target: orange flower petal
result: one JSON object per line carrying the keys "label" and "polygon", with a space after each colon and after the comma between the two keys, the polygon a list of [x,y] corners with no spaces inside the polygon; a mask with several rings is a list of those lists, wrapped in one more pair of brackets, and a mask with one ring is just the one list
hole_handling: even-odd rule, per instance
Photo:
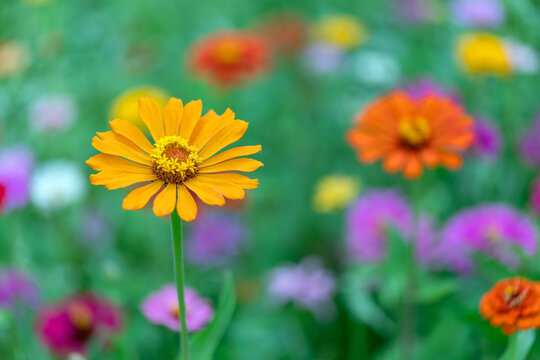
{"label": "orange flower petal", "polygon": [[227,150],[212,157],[206,160],[201,164],[201,168],[203,168],[223,162],[238,157],[251,155],[261,151],[262,147],[259,145],[254,146],[248,146],[238,147]]}
{"label": "orange flower petal", "polygon": [[225,181],[223,177],[214,177],[211,175],[201,174],[197,176],[200,181],[209,185],[214,188],[219,192],[225,197],[229,199],[234,199],[236,200],[245,198],[245,192],[242,186],[239,185],[232,182]]}
{"label": "orange flower petal", "polygon": [[229,182],[240,186],[245,189],[254,189],[258,187],[259,183],[258,179],[252,179],[242,174],[234,173],[220,173],[218,174],[199,174],[197,177],[203,181],[216,182]]}
{"label": "orange flower petal", "polygon": [[177,184],[169,184],[155,197],[153,205],[153,211],[156,216],[161,217],[171,214],[174,210],[177,202],[176,193]]}
{"label": "orange flower petal", "polygon": [[229,125],[218,132],[209,140],[207,145],[203,148],[199,155],[203,160],[210,157],[225,147],[235,142],[241,138],[245,133],[248,127],[248,123],[244,121],[240,120],[235,120]]}
{"label": "orange flower petal", "polygon": [[439,155],[441,163],[446,167],[453,170],[458,169],[462,166],[462,161],[463,163],[461,156],[451,153],[440,153]]}
{"label": "orange flower petal", "polygon": [[422,164],[418,156],[412,155],[414,156],[410,156],[404,168],[404,176],[410,179],[416,179],[418,178],[422,175],[423,171]]}
{"label": "orange flower petal", "polygon": [[235,113],[228,109],[219,117],[214,111],[210,111],[205,115],[197,122],[190,138],[190,144],[194,146],[199,149],[205,146],[210,139],[214,135],[218,132],[225,127],[231,125],[235,117]]}
{"label": "orange flower petal", "polygon": [[156,181],[147,185],[137,188],[132,191],[125,197],[123,201],[122,206],[124,210],[138,210],[142,208],[147,204],[151,197],[157,193],[160,190],[164,183],[163,181]]}
{"label": "orange flower petal", "polygon": [[109,122],[112,129],[117,133],[127,138],[144,151],[149,154],[151,154],[154,148],[154,147],[149,141],[139,128],[130,122],[118,119]]}
{"label": "orange flower petal", "polygon": [[398,149],[391,152],[387,155],[384,161],[383,166],[386,171],[390,173],[395,173],[402,169],[405,164],[407,160],[408,155],[406,151]]}
{"label": "orange flower petal", "polygon": [[183,114],[183,105],[181,99],[171,98],[168,102],[163,111],[163,116],[165,131],[165,136],[175,136],[179,134],[179,130],[181,121]]}
{"label": "orange flower petal", "polygon": [[90,180],[93,185],[105,185],[107,189],[112,190],[125,187],[141,182],[145,182],[149,181],[156,180],[155,174],[147,174],[149,175],[139,174],[123,173],[114,177],[110,177],[110,176],[101,172],[102,173],[94,174],[90,175]]}
{"label": "orange flower petal", "polygon": [[222,206],[225,202],[223,197],[216,189],[205,183],[200,180],[199,181],[197,177],[184,183],[187,188],[195,193],[201,200],[209,205],[215,205]]}
{"label": "orange flower petal", "polygon": [[149,130],[155,142],[165,135],[161,111],[159,107],[152,99],[148,98],[139,98],[139,114],[141,118]]}
{"label": "orange flower petal", "polygon": [[94,170],[99,171],[120,171],[134,173],[151,173],[151,168],[148,166],[139,164],[114,155],[103,154],[99,154],[92,157],[86,161],[86,164]]}
{"label": "orange flower petal", "polygon": [[142,164],[152,166],[152,159],[145,153],[137,147],[130,147],[124,144],[118,142],[110,141],[106,141],[102,140],[95,136],[92,140],[92,146],[97,150],[101,152],[106,154],[119,156],[132,161]]}
{"label": "orange flower petal", "polygon": [[247,158],[237,158],[235,159],[229,160],[218,164],[202,168],[199,171],[200,174],[216,173],[233,171],[250,172],[257,170],[259,167],[264,166],[262,162],[253,159]]}
{"label": "orange flower petal", "polygon": [[179,136],[185,139],[190,139],[193,130],[201,116],[202,110],[202,103],[200,99],[196,101],[192,101],[187,104],[184,108],[183,114],[180,126]]}
{"label": "orange flower petal", "polygon": [[178,189],[177,204],[177,210],[179,217],[183,220],[187,222],[193,221],[197,215],[197,205],[192,195],[184,185],[180,185],[176,188]]}

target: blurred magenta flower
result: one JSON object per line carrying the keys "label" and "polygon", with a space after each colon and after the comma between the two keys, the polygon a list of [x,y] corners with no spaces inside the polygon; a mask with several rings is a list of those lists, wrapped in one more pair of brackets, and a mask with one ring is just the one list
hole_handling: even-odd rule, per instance
{"label": "blurred magenta flower", "polygon": [[502,137],[496,125],[484,118],[475,118],[475,138],[472,149],[475,154],[485,158],[494,158],[498,156],[502,146]]}
{"label": "blurred magenta flower", "polygon": [[447,90],[442,86],[431,79],[427,77],[421,77],[414,81],[410,82],[404,86],[404,89],[411,98],[416,101],[420,102],[425,98],[429,96],[434,96],[447,97],[452,99],[456,104],[460,104],[461,102],[457,93]]}
{"label": "blurred magenta flower", "polygon": [[528,164],[536,167],[540,166],[540,112],[536,117],[536,118],[533,124],[525,131],[521,137],[519,146],[521,154],[523,158]]}
{"label": "blurred magenta flower", "polygon": [[342,64],[344,57],[344,51],[336,45],[324,42],[316,42],[307,46],[303,53],[303,58],[304,66],[310,71],[319,74],[331,73],[337,70]]}
{"label": "blurred magenta flower", "polygon": [[281,303],[292,302],[315,313],[320,314],[331,304],[333,296],[336,290],[336,282],[332,274],[327,270],[323,268],[321,263],[318,258],[311,257],[303,260],[300,264],[296,264],[278,267],[272,270],[269,276],[268,292]]}
{"label": "blurred magenta flower", "polygon": [[28,202],[29,196],[30,178],[33,165],[33,155],[30,149],[22,145],[19,145],[1,150],[0,155],[0,212],[5,212],[25,206]]}
{"label": "blurred magenta flower", "polygon": [[509,205],[496,203],[482,205],[467,209],[453,216],[442,231],[441,250],[444,254],[449,266],[454,270],[461,273],[471,272],[475,267],[471,255],[477,252],[490,256],[508,267],[516,267],[519,263],[519,256],[513,251],[517,247],[529,255],[535,254],[537,250],[537,237],[535,227],[531,220]]}
{"label": "blurred magenta flower", "polygon": [[245,240],[247,231],[244,224],[239,217],[231,214],[212,212],[204,212],[192,225],[189,230],[189,234],[186,238],[186,246],[187,258],[191,261],[198,264],[213,265],[218,265],[222,264],[229,258],[237,253],[239,247]]}
{"label": "blurred magenta flower", "polygon": [[503,23],[505,18],[505,10],[503,5],[498,0],[455,0],[449,4],[453,22],[459,25],[479,27],[494,27]]}
{"label": "blurred magenta flower", "polygon": [[371,190],[358,198],[347,210],[345,235],[348,255],[355,260],[375,262],[382,260],[386,256],[387,229],[394,229],[406,237],[411,234],[411,225],[413,221],[413,212],[408,202],[397,192],[393,190]]}
{"label": "blurred magenta flower", "polygon": [[30,106],[28,115],[30,123],[30,127],[35,131],[41,133],[58,133],[67,129],[74,121],[77,115],[77,109],[75,101],[69,95],[44,95],[35,100]]}
{"label": "blurred magenta flower", "polygon": [[39,316],[36,328],[42,341],[51,352],[58,356],[66,356],[73,353],[84,354],[88,345],[92,341],[106,341],[111,334],[119,332],[122,327],[122,319],[120,311],[108,301],[93,294],[80,294],[67,299],[59,304],[44,308]]}
{"label": "blurred magenta flower", "polygon": [[[174,331],[180,331],[180,327],[178,318],[179,314],[178,297],[175,286],[171,284],[162,286],[162,288],[146,297],[141,305],[141,310],[145,317],[152,323],[165,326]],[[207,299],[200,297],[196,290],[186,287],[184,291],[186,307],[186,316],[187,328],[189,332],[194,332],[202,330],[214,317],[214,310],[211,304]]]}
{"label": "blurred magenta flower", "polygon": [[540,215],[540,177],[538,177],[534,182],[531,195],[530,200],[533,211],[538,215]]}
{"label": "blurred magenta flower", "polygon": [[3,269],[0,273],[0,308],[15,308],[20,303],[33,307],[37,306],[39,299],[39,293],[35,282],[25,274],[15,269]]}

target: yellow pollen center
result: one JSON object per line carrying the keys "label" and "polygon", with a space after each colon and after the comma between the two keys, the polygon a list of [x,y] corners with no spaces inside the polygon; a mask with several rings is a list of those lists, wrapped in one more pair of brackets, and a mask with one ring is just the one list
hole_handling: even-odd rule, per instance
{"label": "yellow pollen center", "polygon": [[523,302],[529,291],[529,287],[520,288],[520,281],[516,280],[514,284],[509,284],[504,288],[503,295],[503,299],[509,308],[514,308],[518,306]]}
{"label": "yellow pollen center", "polygon": [[225,40],[217,44],[213,50],[213,55],[216,61],[224,65],[233,65],[239,62],[244,52],[244,48],[240,42],[233,40]]}
{"label": "yellow pollen center", "polygon": [[158,140],[154,146],[156,146],[151,156],[154,160],[153,165],[153,172],[157,177],[167,183],[174,183],[179,184],[194,177],[198,171],[199,166],[202,162],[198,156],[198,149],[190,145],[188,141],[179,136],[165,136]]}
{"label": "yellow pollen center", "polygon": [[77,329],[82,330],[89,330],[92,326],[93,321],[93,317],[90,309],[86,305],[79,303],[74,303],[69,306],[68,310],[68,314],[70,319]]}
{"label": "yellow pollen center", "polygon": [[400,120],[399,125],[399,133],[401,140],[410,146],[416,147],[425,144],[429,139],[431,135],[431,130],[430,126],[428,122],[425,118],[418,116],[411,117],[406,117]]}
{"label": "yellow pollen center", "polygon": [[[179,318],[180,312],[178,304],[172,304],[170,308],[171,313],[175,318]],[[190,314],[189,313],[189,309],[186,303],[186,315]]]}

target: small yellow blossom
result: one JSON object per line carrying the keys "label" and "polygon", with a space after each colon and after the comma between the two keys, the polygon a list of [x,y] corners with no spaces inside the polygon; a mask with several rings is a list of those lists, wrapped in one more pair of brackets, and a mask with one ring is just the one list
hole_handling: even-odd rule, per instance
{"label": "small yellow blossom", "polygon": [[367,34],[365,27],[355,16],[340,14],[325,16],[315,28],[315,34],[318,39],[324,41],[331,43],[341,48],[348,50],[353,48],[361,44],[365,41]]}
{"label": "small yellow blossom", "polygon": [[342,209],[350,203],[358,194],[360,190],[360,181],[355,177],[344,175],[327,175],[319,180],[316,185],[313,200],[313,208],[320,213],[327,213]]}
{"label": "small yellow blossom", "polygon": [[139,115],[139,105],[138,98],[152,98],[160,108],[163,108],[166,104],[170,96],[166,91],[154,86],[146,85],[142,86],[138,86],[127,90],[116,98],[111,108],[110,115],[110,119],[120,119],[128,121],[136,125],[141,128],[145,127]]}
{"label": "small yellow blossom", "polygon": [[29,60],[29,56],[27,47],[22,43],[14,41],[7,41],[0,44],[0,78],[12,75],[16,75],[26,68],[28,64]]}
{"label": "small yellow blossom", "polygon": [[457,58],[463,68],[473,74],[491,74],[503,76],[512,73],[511,58],[506,46],[504,40],[495,35],[484,32],[475,32],[462,35],[459,39],[457,49]]}

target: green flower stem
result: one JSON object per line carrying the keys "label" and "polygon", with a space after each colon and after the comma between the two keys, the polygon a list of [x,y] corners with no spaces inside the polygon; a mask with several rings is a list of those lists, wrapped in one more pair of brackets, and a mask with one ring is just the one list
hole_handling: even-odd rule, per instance
{"label": "green flower stem", "polygon": [[186,321],[186,310],[184,292],[184,263],[183,256],[182,233],[182,222],[175,210],[171,215],[172,235],[173,245],[174,263],[176,283],[179,305],[179,319],[181,327],[180,337],[181,345],[182,360],[189,360],[189,336]]}

